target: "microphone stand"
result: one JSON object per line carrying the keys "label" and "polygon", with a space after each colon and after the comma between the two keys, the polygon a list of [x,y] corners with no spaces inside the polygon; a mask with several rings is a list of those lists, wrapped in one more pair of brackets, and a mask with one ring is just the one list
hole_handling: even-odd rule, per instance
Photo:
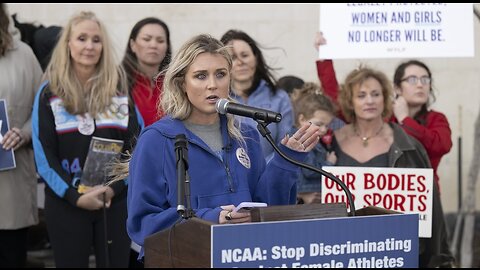
{"label": "microphone stand", "polygon": [[267,140],[278,154],[283,158],[289,162],[296,165],[301,167],[318,173],[332,180],[341,186],[347,197],[350,208],[349,216],[355,216],[355,207],[352,195],[348,188],[339,178],[328,172],[323,170],[301,162],[295,160],[289,157],[279,149],[270,134],[272,134],[267,127],[269,123],[259,120],[253,119],[258,123],[257,128],[262,136],[266,138]]}
{"label": "microphone stand", "polygon": [[[191,207],[191,203],[190,184],[190,178],[187,170],[185,173],[185,187],[186,207],[185,211],[182,216],[184,219],[188,219],[194,217],[195,217],[194,211],[193,211]],[[186,159],[185,162],[187,162]],[[187,167],[188,169],[188,164]]]}
{"label": "microphone stand", "polygon": [[187,141],[184,135],[180,134],[183,136],[177,135],[176,140],[175,147],[176,157],[177,179],[177,213],[184,219],[188,219],[194,217],[194,213],[191,207],[190,196],[190,178],[188,174],[187,145]]}
{"label": "microphone stand", "polygon": [[186,176],[186,171],[185,164],[183,156],[183,149],[180,147],[176,149],[176,154],[177,158],[176,162],[177,176],[177,213],[183,217],[186,211],[184,194],[184,184]]}

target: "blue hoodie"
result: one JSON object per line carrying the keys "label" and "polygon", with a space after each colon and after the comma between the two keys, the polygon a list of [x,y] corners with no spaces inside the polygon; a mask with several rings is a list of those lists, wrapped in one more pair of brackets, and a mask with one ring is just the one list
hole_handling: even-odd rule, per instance
{"label": "blue hoodie", "polygon": [[[271,205],[279,205],[294,204],[296,200],[296,179],[299,168],[284,160],[276,153],[267,166],[259,142],[259,134],[252,126],[243,124],[241,131],[245,139],[245,148],[228,136],[226,116],[221,116],[221,130],[224,146],[221,157],[216,154],[198,137],[186,128],[181,121],[166,116],[145,129],[140,136],[130,163],[130,172],[128,190],[128,214],[127,227],[128,233],[132,240],[142,246],[146,237],[171,226],[180,218],[176,211],[177,201],[177,181],[174,144],[176,135],[185,134],[188,141],[188,172],[190,176],[191,206],[197,217],[216,223],[218,223],[221,205],[237,205],[244,201],[265,202]],[[306,157],[306,153],[295,152],[280,144],[281,150],[294,159],[302,160]],[[142,247],[140,257],[144,256]]]}

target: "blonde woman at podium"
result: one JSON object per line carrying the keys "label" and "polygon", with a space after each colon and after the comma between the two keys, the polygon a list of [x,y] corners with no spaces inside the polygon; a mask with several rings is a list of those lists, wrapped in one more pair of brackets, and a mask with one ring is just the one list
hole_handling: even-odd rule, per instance
{"label": "blonde woman at podium", "polygon": [[[262,150],[260,137],[255,127],[239,122],[240,118],[230,114],[223,115],[216,111],[216,101],[229,98],[232,66],[231,49],[209,35],[198,35],[186,42],[175,56],[166,72],[160,106],[167,115],[145,129],[140,136],[129,165],[128,215],[127,228],[131,239],[142,247],[146,237],[162,230],[169,228],[182,219],[177,212],[177,191],[176,144],[180,135],[184,135],[187,142],[188,171],[191,195],[187,197],[187,206],[191,203],[191,209],[196,217],[215,223],[242,223],[251,221],[249,212],[232,212],[235,206],[243,202],[264,202],[270,205],[296,204],[296,178],[299,168],[285,161],[276,153],[267,165]],[[303,160],[311,149],[319,142],[318,126],[306,124],[292,135],[285,134],[279,146],[288,155],[298,160]],[[143,247],[138,258],[143,258]]]}
{"label": "blonde woman at podium", "polygon": [[[428,156],[422,144],[408,134],[396,123],[385,123],[392,115],[392,100],[393,94],[392,85],[384,73],[365,67],[360,67],[350,72],[346,78],[339,98],[339,102],[344,116],[349,124],[340,129],[335,131],[332,147],[337,155],[337,166],[384,167],[415,168],[431,168]],[[419,250],[420,254],[419,261],[419,267],[439,267],[442,263],[441,245],[446,233],[445,223],[437,185],[433,185],[432,238],[421,238]]]}

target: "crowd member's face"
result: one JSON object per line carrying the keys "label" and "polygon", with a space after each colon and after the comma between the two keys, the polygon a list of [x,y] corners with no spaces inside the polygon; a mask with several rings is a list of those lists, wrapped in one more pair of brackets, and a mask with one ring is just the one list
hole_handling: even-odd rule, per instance
{"label": "crowd member's face", "polygon": [[165,30],[160,24],[147,24],[142,27],[136,36],[135,40],[130,40],[130,45],[132,50],[135,54],[140,65],[153,66],[159,66],[165,57],[168,47],[167,38]]}
{"label": "crowd member's face", "polygon": [[89,20],[84,20],[72,26],[72,30],[68,44],[70,51],[70,55],[73,60],[74,66],[76,68],[90,68],[94,67],[98,63],[101,56],[103,47],[101,33],[99,26],[95,21]]}
{"label": "crowd member's face", "polygon": [[376,79],[372,78],[367,78],[363,83],[355,85],[353,88],[353,108],[357,119],[369,120],[373,120],[381,117],[384,109],[384,98],[381,85]]}
{"label": "crowd member's face", "polygon": [[232,76],[233,80],[239,82],[252,82],[255,74],[257,64],[257,60],[251,48],[248,43],[242,40],[233,40],[228,44],[233,46],[231,53],[233,61]]}
{"label": "crowd member's face", "polygon": [[189,100],[192,104],[193,110],[188,120],[193,123],[202,124],[211,124],[218,120],[218,113],[216,112],[215,105],[218,99],[228,97],[230,78],[227,60],[220,54],[202,53],[197,56],[188,69],[185,76],[184,88]]}
{"label": "crowd member's face", "polygon": [[308,119],[302,114],[299,115],[299,122],[300,126],[304,125],[306,123],[310,122],[315,125],[319,126],[319,135],[322,136],[327,132],[328,128],[328,126],[333,119],[333,115],[329,112],[324,110],[316,110],[312,116],[312,117]]}
{"label": "crowd member's face", "polygon": [[405,74],[403,78],[399,89],[396,89],[397,94],[404,97],[409,106],[421,106],[427,103],[428,101],[431,87],[430,78],[427,71],[422,67],[415,65],[409,65],[405,70]]}

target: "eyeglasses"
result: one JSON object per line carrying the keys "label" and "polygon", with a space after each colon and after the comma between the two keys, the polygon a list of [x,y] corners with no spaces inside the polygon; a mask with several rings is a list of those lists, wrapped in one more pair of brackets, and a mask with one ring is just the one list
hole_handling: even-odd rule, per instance
{"label": "eyeglasses", "polygon": [[413,76],[409,76],[401,80],[401,81],[405,81],[411,85],[416,85],[420,79],[421,84],[423,85],[427,85],[431,83],[431,79],[429,76],[425,76],[419,77],[421,78],[411,75]]}

